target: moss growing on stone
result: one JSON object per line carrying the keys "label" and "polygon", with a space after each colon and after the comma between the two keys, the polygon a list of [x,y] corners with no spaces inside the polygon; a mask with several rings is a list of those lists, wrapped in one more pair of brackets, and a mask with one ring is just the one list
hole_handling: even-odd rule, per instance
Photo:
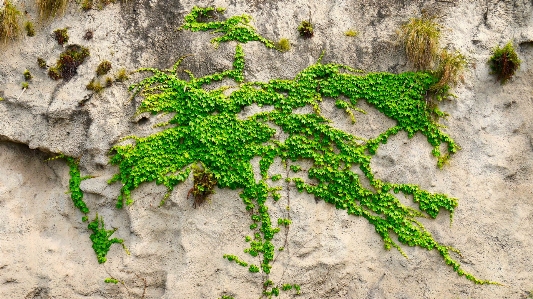
{"label": "moss growing on stone", "polygon": [[286,52],[290,50],[291,46],[290,41],[286,38],[281,38],[279,42],[276,43],[276,49],[277,49],[282,52]]}
{"label": "moss growing on stone", "polygon": [[105,75],[106,74],[110,71],[112,67],[111,62],[110,62],[106,60],[104,61],[102,61],[98,66],[96,70],[96,74],[99,76]]}
{"label": "moss growing on stone", "polygon": [[49,72],[48,73],[49,77],[55,80],[58,80],[62,78],[68,81],[75,75],[77,74],[77,69],[85,60],[90,54],[88,49],[84,47],[75,44],[67,46],[66,50],[60,54],[59,60],[57,62],[55,66],[49,68]]}
{"label": "moss growing on stone", "polygon": [[63,45],[67,43],[69,39],[68,32],[67,33],[68,29],[66,28],[62,29],[56,29],[53,33],[54,38],[57,42],[59,45]]}
{"label": "moss growing on stone", "polygon": [[45,60],[43,58],[39,57],[37,58],[37,62],[38,66],[42,69],[46,69],[47,68],[47,64]]}
{"label": "moss growing on stone", "polygon": [[490,73],[496,76],[498,81],[504,84],[510,79],[514,76],[515,72],[519,69],[521,62],[512,44],[512,42],[508,42],[502,49],[498,46],[493,49],[492,55],[488,61],[491,72]]}
{"label": "moss growing on stone", "polygon": [[301,22],[297,29],[300,35],[301,36],[305,38],[310,38],[314,35],[314,31],[313,26],[310,20],[305,20]]}

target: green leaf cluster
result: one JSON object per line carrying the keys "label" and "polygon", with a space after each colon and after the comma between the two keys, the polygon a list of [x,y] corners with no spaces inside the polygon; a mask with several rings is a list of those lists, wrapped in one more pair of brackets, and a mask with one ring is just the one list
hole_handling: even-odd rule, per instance
{"label": "green leaf cluster", "polygon": [[505,84],[508,80],[514,76],[515,72],[519,69],[521,62],[513,46],[512,42],[508,42],[502,49],[498,46],[493,49],[493,53],[488,62],[492,74],[496,75],[498,81],[501,81],[501,84]]}
{"label": "green leaf cluster", "polygon": [[[270,273],[275,251],[273,240],[281,228],[273,226],[267,203],[269,199],[278,200],[280,188],[268,185],[268,171],[277,156],[285,163],[304,159],[313,163],[306,172],[297,165],[291,165],[290,169],[301,176],[287,179],[301,192],[306,192],[352,215],[364,217],[383,240],[386,249],[396,248],[403,254],[400,244],[439,251],[445,262],[459,274],[476,283],[492,283],[464,272],[450,254],[454,249],[437,242],[432,235],[417,219],[422,217],[435,218],[443,208],[452,214],[457,205],[457,199],[441,194],[430,193],[415,185],[384,182],[374,176],[369,163],[380,145],[386,143],[389,137],[401,131],[407,132],[409,138],[420,132],[433,147],[433,155],[441,159],[440,146],[445,145],[448,157],[460,149],[432,118],[432,110],[423,99],[427,91],[440,80],[432,72],[408,72],[400,74],[370,73],[364,75],[345,65],[316,63],[303,70],[293,79],[274,79],[267,82],[244,82],[244,53],[241,43],[237,45],[232,69],[198,78],[188,71],[189,80],[181,79],[179,68],[182,58],[169,70],[141,69],[152,74],[129,88],[136,94],[144,97],[137,113],[174,113],[168,122],[160,124],[165,130],[145,137],[127,136],[133,143],[113,146],[111,163],[118,166],[118,172],[109,183],[120,181],[122,185],[117,207],[132,203],[131,192],[144,182],[154,182],[165,186],[170,194],[175,186],[187,179],[193,164],[201,163],[213,176],[219,188],[240,189],[240,196],[246,208],[251,214],[253,238],[245,238],[249,245],[243,252],[262,259],[260,267],[251,264],[248,271]],[[396,121],[395,125],[368,141],[333,127],[330,120],[321,115],[318,103],[324,100],[334,100],[340,109],[354,108],[359,100],[364,100],[385,115]],[[225,21],[203,22],[204,18],[214,18],[215,8],[195,8],[187,16],[183,28],[193,31],[213,30],[226,34],[216,42],[231,41],[244,42],[258,40],[258,35],[253,38],[235,38],[233,34],[246,26],[249,16],[231,17]],[[252,104],[273,106],[273,110],[259,113],[243,119],[236,116],[243,108]],[[237,89],[227,94],[227,86],[209,90],[206,85],[229,77],[240,83]],[[419,207],[415,209],[401,203],[396,194],[411,195]],[[260,157],[259,167],[262,178],[256,181],[251,161],[255,157]],[[353,167],[358,167],[373,188],[365,187]],[[295,109],[309,105],[314,111],[306,114],[294,113]],[[275,138],[276,130],[281,130],[289,136],[282,142]],[[225,255],[229,259],[245,265],[234,255]],[[278,225],[289,225],[291,220],[279,219]],[[306,183],[302,176],[306,175],[317,183]],[[275,295],[279,287],[273,287],[268,295]],[[271,180],[278,180],[282,176],[274,175]]]}
{"label": "green leaf cluster", "polygon": [[96,214],[95,219],[88,224],[88,229],[94,232],[89,236],[93,244],[92,247],[96,254],[99,263],[105,263],[107,259],[106,256],[112,244],[119,243],[117,244],[122,244],[125,249],[122,239],[114,238],[110,239],[111,235],[118,229],[115,228],[111,230],[106,230],[104,224],[103,217],[98,218],[98,214]]}

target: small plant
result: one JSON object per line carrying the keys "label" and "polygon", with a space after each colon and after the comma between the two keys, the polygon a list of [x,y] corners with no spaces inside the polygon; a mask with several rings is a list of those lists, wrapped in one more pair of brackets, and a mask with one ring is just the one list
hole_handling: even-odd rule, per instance
{"label": "small plant", "polygon": [[0,96],[0,101],[3,101],[5,99],[1,97]]}
{"label": "small plant", "polygon": [[454,53],[449,52],[445,49],[441,51],[438,68],[433,72],[435,76],[440,80],[429,89],[437,100],[442,100],[450,95],[449,90],[450,87],[456,85],[458,81],[462,76],[461,74],[467,63],[466,59],[464,55],[457,51]]}
{"label": "small plant", "polygon": [[31,21],[27,21],[24,26],[25,30],[26,30],[27,36],[31,37],[35,36],[35,30],[32,22]]}
{"label": "small plant", "polygon": [[111,87],[113,83],[113,79],[111,77],[107,77],[105,82],[105,86],[107,87]]}
{"label": "small plant", "polygon": [[311,38],[314,34],[313,30],[313,26],[310,20],[305,20],[301,22],[297,29],[301,36],[305,38]]}
{"label": "small plant", "polygon": [[408,60],[412,63],[417,70],[425,70],[429,69],[433,66],[434,62],[437,57],[439,49],[439,42],[441,26],[435,22],[435,17],[424,16],[421,18],[411,18],[409,22],[403,25],[400,30],[399,35],[403,42]]}
{"label": "small plant", "polygon": [[119,69],[116,75],[116,77],[115,81],[119,82],[123,82],[129,79],[126,69],[122,68],[120,69]]}
{"label": "small plant", "polygon": [[281,38],[276,44],[276,49],[277,49],[282,52],[286,52],[290,50],[291,46],[290,41],[286,38]]}
{"label": "small plant", "polygon": [[106,283],[109,283],[118,284],[119,282],[120,281],[114,278],[107,278],[103,281]]}
{"label": "small plant", "polygon": [[98,76],[104,75],[108,73],[112,67],[110,62],[106,60],[104,61],[102,61],[98,66],[96,72]]}
{"label": "small plant", "polygon": [[518,56],[513,47],[512,42],[508,42],[503,48],[497,47],[493,49],[493,53],[488,62],[491,70],[491,74],[497,75],[497,80],[504,84],[512,77],[519,68],[521,62]]}
{"label": "small plant", "polygon": [[93,7],[93,0],[84,0],[81,2],[81,6],[82,10],[87,11],[92,9]]}
{"label": "small plant", "polygon": [[25,81],[21,83],[21,85],[22,89],[26,89],[30,87],[29,86],[28,82]]}
{"label": "small plant", "polygon": [[51,17],[55,17],[57,15],[64,13],[65,10],[69,1],[70,0],[36,0],[36,3],[39,10],[39,14],[42,20],[43,19],[47,19]]}
{"label": "small plant", "polygon": [[24,77],[26,81],[28,81],[32,79],[32,76],[29,70],[26,69],[23,74]]}
{"label": "small plant", "polygon": [[88,49],[84,47],[75,44],[67,46],[66,50],[60,54],[59,60],[57,62],[55,66],[49,68],[49,72],[48,73],[49,77],[55,80],[58,80],[62,78],[68,81],[77,73],[77,69],[85,60],[90,54]]}
{"label": "small plant", "polygon": [[47,64],[45,60],[43,58],[39,57],[38,59],[37,57],[37,62],[38,66],[42,69],[46,69],[47,68]]}
{"label": "small plant", "polygon": [[87,41],[92,39],[94,34],[95,33],[91,30],[87,30],[83,37],[86,41],[87,39]]}
{"label": "small plant", "polygon": [[92,91],[97,92],[95,93],[100,93],[104,88],[100,83],[98,80],[93,79],[89,82],[90,83],[86,85],[86,89]]}
{"label": "small plant", "polygon": [[199,206],[204,203],[206,199],[210,194],[214,194],[214,188],[217,184],[217,180],[212,172],[205,168],[203,164],[200,166],[196,164],[192,166],[193,172],[194,187],[190,189],[187,198],[192,194],[194,198],[194,203],[193,207],[195,208]]}
{"label": "small plant", "polygon": [[4,8],[0,10],[0,38],[5,44],[9,39],[13,40],[19,35],[20,31],[20,22],[19,18],[21,15],[21,13],[10,1],[6,0]]}
{"label": "small plant", "polygon": [[58,29],[53,32],[54,38],[58,43],[59,45],[63,45],[68,42],[69,38],[67,30],[67,28],[63,28],[65,29]]}
{"label": "small plant", "polygon": [[352,29],[350,29],[345,32],[345,36],[352,37],[356,37],[358,34],[358,32]]}

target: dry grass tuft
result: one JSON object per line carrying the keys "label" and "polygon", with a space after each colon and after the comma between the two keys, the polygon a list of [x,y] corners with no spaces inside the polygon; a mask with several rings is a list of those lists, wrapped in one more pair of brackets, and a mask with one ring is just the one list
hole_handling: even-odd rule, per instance
{"label": "dry grass tuft", "polygon": [[5,5],[3,9],[0,9],[0,40],[6,43],[9,39],[13,40],[19,35],[21,30],[20,21],[21,12],[9,1],[5,0]]}
{"label": "dry grass tuft", "polygon": [[404,44],[407,57],[417,70],[426,70],[431,69],[438,54],[439,50],[439,42],[441,27],[442,26],[435,22],[435,17],[424,16],[421,18],[411,18],[409,22],[403,25],[400,30],[399,34]]}
{"label": "dry grass tuft", "polygon": [[64,13],[68,4],[69,0],[36,0],[36,4],[39,10],[39,12],[41,19],[48,19]]}

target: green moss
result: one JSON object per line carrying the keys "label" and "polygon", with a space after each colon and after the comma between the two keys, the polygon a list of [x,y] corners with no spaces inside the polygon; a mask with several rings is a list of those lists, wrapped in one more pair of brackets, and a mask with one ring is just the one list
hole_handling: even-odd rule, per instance
{"label": "green moss", "polygon": [[29,86],[28,82],[25,82],[25,81],[21,83],[22,90],[23,89],[28,89],[29,87]]}
{"label": "green moss", "polygon": [[112,67],[111,62],[104,60],[98,66],[96,70],[97,75],[100,76],[107,74],[111,69]]}
{"label": "green moss", "polygon": [[38,66],[42,69],[46,69],[47,68],[47,64],[45,60],[43,58],[39,57],[38,59],[37,57],[37,62]]}
{"label": "green moss", "polygon": [[283,38],[279,40],[280,41],[276,43],[276,49],[277,49],[282,52],[286,52],[290,50],[291,49],[291,45],[289,40],[287,38]]}
{"label": "green moss", "polygon": [[4,7],[0,9],[0,41],[5,43],[9,40],[13,40],[19,35],[21,30],[20,23],[21,12],[8,0],[4,0]]}
{"label": "green moss", "polygon": [[54,39],[56,40],[59,45],[63,45],[67,43],[68,43],[69,38],[68,33],[68,29],[66,28],[62,28],[64,29],[57,29],[54,31],[53,32]]}
{"label": "green moss", "polygon": [[489,60],[488,63],[492,74],[496,75],[498,81],[504,84],[510,79],[514,76],[515,72],[519,69],[521,62],[511,42],[508,42],[502,49],[498,46],[493,49],[492,55]]}
{"label": "green moss", "polygon": [[345,36],[352,37],[356,37],[358,34],[358,32],[352,29],[350,29],[345,32]]}
{"label": "green moss", "polygon": [[301,22],[297,29],[300,35],[301,36],[305,38],[310,38],[314,35],[314,31],[313,26],[310,20],[305,20]]}
{"label": "green moss", "polygon": [[26,31],[27,35],[27,36],[31,37],[35,36],[35,30],[32,22],[30,21],[26,21],[24,27]]}
{"label": "green moss", "polygon": [[26,69],[23,73],[24,79],[27,81],[31,80],[33,77],[30,72],[30,71]]}
{"label": "green moss", "polygon": [[427,70],[432,68],[439,52],[439,43],[440,33],[442,26],[435,22],[435,17],[424,16],[421,18],[412,18],[400,28],[400,38],[403,42],[408,60],[412,63],[417,70]]}
{"label": "green moss", "polygon": [[113,78],[109,77],[108,76],[105,80],[105,86],[107,87],[111,87],[113,83]]}
{"label": "green moss", "polygon": [[100,93],[104,88],[101,84],[97,79],[93,79],[86,85],[86,89],[92,91],[97,92],[95,93]]}
{"label": "green moss", "polygon": [[91,10],[93,7],[93,0],[82,0],[81,4],[81,8],[85,11]]}

